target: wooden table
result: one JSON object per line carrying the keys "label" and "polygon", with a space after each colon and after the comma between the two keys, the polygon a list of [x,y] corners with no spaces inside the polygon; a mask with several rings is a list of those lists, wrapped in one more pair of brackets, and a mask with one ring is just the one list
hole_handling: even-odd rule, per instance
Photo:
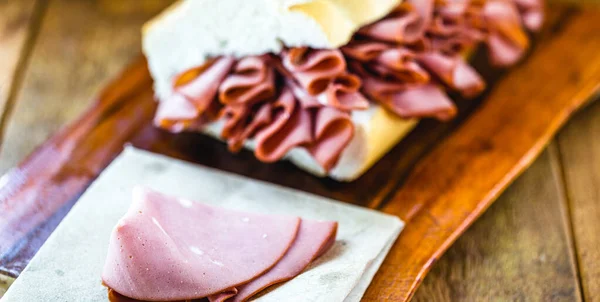
{"label": "wooden table", "polygon": [[[577,300],[600,301],[600,102],[594,102],[585,110],[579,113],[560,133],[543,154],[447,252],[435,265],[416,294],[415,301],[445,300],[450,301],[511,300]],[[37,145],[65,124],[75,119],[89,104],[95,94],[132,59],[139,54],[141,24],[169,4],[171,0],[118,1],[40,0],[0,0],[0,174],[14,166]],[[11,279],[0,276],[0,295]]]}

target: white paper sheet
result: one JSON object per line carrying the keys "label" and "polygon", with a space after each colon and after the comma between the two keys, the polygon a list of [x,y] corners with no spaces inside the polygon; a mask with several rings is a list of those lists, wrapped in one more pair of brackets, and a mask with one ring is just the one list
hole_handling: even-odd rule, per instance
{"label": "white paper sheet", "polygon": [[107,301],[107,290],[101,284],[100,278],[107,251],[109,236],[113,227],[126,211],[130,204],[132,188],[137,185],[145,185],[161,192],[224,207],[253,212],[291,214],[313,219],[336,220],[340,223],[335,245],[300,275],[259,297],[258,301],[359,301],[391,246],[403,227],[403,222],[396,217],[301,192],[191,164],[128,147],[100,176],[89,188],[5,295],[2,301]]}

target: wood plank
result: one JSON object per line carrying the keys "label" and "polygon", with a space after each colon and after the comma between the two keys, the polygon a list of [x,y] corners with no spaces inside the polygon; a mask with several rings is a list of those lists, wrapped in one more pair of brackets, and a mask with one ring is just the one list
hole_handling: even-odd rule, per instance
{"label": "wood plank", "polygon": [[574,10],[568,20],[554,27],[554,36],[536,50],[527,61],[512,70],[510,75],[499,82],[484,103],[473,114],[417,164],[407,179],[382,209],[384,212],[400,216],[408,223],[373,281],[365,297],[365,301],[378,301],[382,299],[393,301],[406,301],[413,295],[418,285],[434,263],[467,227],[489,206],[514,178],[528,166],[572,113],[588,101],[600,88],[600,54],[597,50],[600,46],[600,11],[592,9]]}
{"label": "wood plank", "polygon": [[[152,129],[146,130],[146,141],[141,145],[154,151],[168,154],[172,156],[200,163],[205,165],[271,182],[352,203],[374,207],[378,205],[396,188],[396,184],[406,177],[407,173],[423,154],[455,128],[482,101],[486,98],[486,93],[475,100],[469,100],[457,99],[460,110],[460,114],[458,118],[449,123],[442,123],[432,120],[427,120],[420,123],[416,129],[379,161],[362,177],[352,183],[340,183],[327,179],[320,179],[297,169],[287,162],[280,162],[273,164],[265,164],[255,159],[251,152],[244,151],[236,155],[229,154],[225,146],[215,142],[208,138],[195,134],[185,134],[173,136],[169,136]],[[485,65],[486,58],[481,51],[474,59],[475,64],[482,72],[491,87],[504,73],[497,69],[491,69]],[[13,155],[4,162],[0,161],[0,172],[14,165],[25,154],[20,147],[16,147]],[[35,143],[24,143],[26,149],[30,149]],[[565,8],[558,8],[555,15],[559,15]],[[46,136],[50,130],[45,130],[42,135]],[[359,190],[355,188],[371,188],[368,190]],[[155,143],[147,145],[153,138]],[[35,142],[39,141],[38,137],[34,138]],[[287,177],[280,177],[283,173]],[[202,153],[203,157],[198,156]]]}
{"label": "wood plank", "polygon": [[[548,64],[548,58],[555,60],[554,55],[569,55],[581,45],[596,45],[599,41],[588,30],[596,30],[594,23],[598,13],[572,11],[558,8],[558,13],[567,13],[560,23],[551,25],[544,35],[546,39],[532,56],[533,63],[525,63],[509,73],[507,78],[500,82],[504,95],[493,89],[483,107],[477,109],[457,130],[459,142],[454,134],[438,144],[431,153],[422,158],[400,188],[400,192],[422,192],[414,195],[428,199],[392,199],[383,207],[386,211],[398,214],[407,212],[403,207],[419,208],[428,210],[411,212],[410,221],[398,242],[409,247],[405,249],[397,244],[365,298],[369,300],[401,300],[409,296],[433,262],[464,229],[486,208],[514,177],[528,165],[558,127],[595,89],[589,85],[597,74],[595,62],[598,54],[585,49],[579,51],[568,66]],[[309,176],[284,163],[269,165],[253,162],[247,155],[234,156],[227,153],[223,145],[199,135],[171,135],[152,128],[150,120],[155,104],[151,97],[149,76],[141,60],[110,85],[81,118],[52,137],[5,177],[6,185],[0,189],[0,206],[11,206],[11,221],[5,222],[20,235],[6,236],[0,233],[0,251],[15,251],[8,263],[12,266],[14,274],[18,274],[19,266],[25,263],[53,228],[45,223],[60,219],[87,186],[121,149],[123,143],[130,142],[139,147],[260,179],[264,179],[330,197],[342,196],[358,203],[378,196],[369,192],[379,190],[382,185],[393,189],[400,185],[397,178],[388,176],[406,172],[401,166],[397,171],[387,166],[380,166],[367,182],[377,186],[366,186],[361,182],[343,186]],[[434,198],[442,196],[456,197],[458,191],[451,188],[461,189],[466,199],[447,200]],[[502,170],[506,169],[498,185],[488,186]],[[470,175],[466,169],[482,169]],[[389,159],[402,153],[395,149]],[[440,224],[424,228],[430,221]],[[390,278],[381,279],[382,274],[389,274]],[[489,161],[500,166],[488,167]],[[566,87],[566,94],[556,93]],[[405,272],[417,274],[402,277]],[[21,246],[27,246],[27,251],[19,250]],[[501,140],[488,141],[488,137]]]}
{"label": "wood plank", "polygon": [[29,53],[28,47],[32,40],[43,11],[43,6],[39,4],[36,0],[25,0],[21,1],[0,1],[0,142],[2,141],[3,125],[7,115],[7,108],[10,108],[9,101],[12,97],[11,92],[15,82],[15,78],[19,78],[20,70],[24,70],[24,64]]}
{"label": "wood plank", "polygon": [[569,241],[570,230],[557,155],[555,148],[543,153],[537,161],[484,213],[480,219],[463,234],[434,266],[415,295],[414,301],[522,301],[526,300],[551,301],[580,301],[580,295],[575,262]]}
{"label": "wood plank", "polygon": [[39,37],[32,54],[29,68],[25,74],[22,88],[17,98],[13,115],[8,123],[0,163],[0,173],[2,174],[15,165],[51,134],[78,116],[92,103],[93,98],[107,81],[119,73],[123,67],[140,53],[141,38],[140,29],[144,22],[162,10],[173,0],[154,1],[90,1],[56,0],[51,2],[40,30]]}
{"label": "wood plank", "polygon": [[[40,30],[39,37],[31,56],[30,67],[25,73],[22,88],[17,97],[13,113],[8,125],[0,159],[0,171],[5,171],[17,163],[52,133],[77,117],[96,100],[92,97],[111,78],[121,71],[124,65],[140,54],[140,29],[142,24],[172,1],[92,1],[57,0],[50,2]],[[15,275],[28,263],[14,257],[31,257],[62,218],[76,199],[70,199],[64,203],[46,207],[47,195],[42,194],[22,195],[19,199],[20,206],[30,206],[37,211],[29,216],[28,223],[16,228],[9,226],[11,221],[22,216],[15,212],[7,217],[0,217],[0,262],[5,273]],[[15,207],[5,203],[6,196],[12,196],[10,186],[5,186],[1,189],[6,195],[0,199],[0,211]],[[71,146],[60,149],[54,146],[48,152],[52,154],[61,151],[67,152],[63,160],[76,160],[68,150]],[[38,168],[44,167],[51,171],[54,164],[65,161],[40,162]],[[81,177],[76,177],[72,183],[61,179],[67,187],[80,183]],[[25,175],[31,171],[15,169],[12,175]],[[9,243],[18,247],[7,254]],[[151,89],[146,89],[145,97],[151,97]],[[34,231],[34,226],[44,226]],[[96,142],[85,141],[92,146]],[[52,192],[58,197],[61,192]],[[146,88],[150,87],[148,78]],[[128,133],[127,129],[120,133]]]}
{"label": "wood plank", "polygon": [[574,237],[576,251],[584,296],[587,301],[600,301],[600,155],[600,102],[597,102],[578,115],[558,136],[559,147],[562,161]]}
{"label": "wood plank", "polygon": [[13,282],[14,282],[14,278],[10,277],[0,274],[0,299],[8,289]]}
{"label": "wood plank", "polygon": [[[18,87],[18,83],[25,68],[27,59],[29,56],[31,47],[35,39],[35,31],[36,32],[44,12],[44,6],[38,0],[24,0],[22,1],[0,1],[0,144],[1,146],[4,126],[10,114],[11,103],[14,98],[14,92]],[[15,279],[0,274],[0,298]]]}

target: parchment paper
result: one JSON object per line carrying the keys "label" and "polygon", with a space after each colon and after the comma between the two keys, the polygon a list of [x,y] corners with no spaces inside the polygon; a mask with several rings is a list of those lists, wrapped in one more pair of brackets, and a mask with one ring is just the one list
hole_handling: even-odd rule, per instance
{"label": "parchment paper", "polygon": [[125,151],[110,165],[88,189],[4,296],[3,301],[107,301],[107,290],[101,284],[101,273],[107,251],[109,235],[117,222],[126,212],[130,204],[132,188],[138,184],[145,185],[161,192],[224,207],[253,212],[291,214],[314,219],[337,220],[339,224],[337,239],[333,247],[300,275],[258,298],[259,301],[359,301],[391,246],[403,227],[403,223],[398,218],[370,210],[270,184],[187,163],[127,146]]}

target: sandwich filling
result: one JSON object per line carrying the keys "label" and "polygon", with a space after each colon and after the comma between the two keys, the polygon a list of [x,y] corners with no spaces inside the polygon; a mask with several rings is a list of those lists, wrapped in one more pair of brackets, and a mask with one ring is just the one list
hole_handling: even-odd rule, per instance
{"label": "sandwich filling", "polygon": [[109,299],[114,302],[125,301],[180,301],[205,298],[212,302],[226,301],[231,302],[246,301],[272,285],[287,281],[302,273],[312,262],[330,249],[335,241],[338,223],[334,221],[320,221],[290,216],[249,213],[211,206],[185,199],[167,196],[146,188],[138,187],[134,191],[133,202],[128,212],[119,222],[111,234],[107,256],[102,276],[103,283],[109,288]]}
{"label": "sandwich filling", "polygon": [[282,53],[236,58],[225,56],[213,58],[205,64],[180,74],[173,83],[173,94],[159,104],[155,119],[155,125],[172,132],[198,131],[210,123],[222,123],[221,139],[227,141],[230,152],[239,152],[247,140],[254,140],[256,157],[263,162],[273,162],[281,159],[294,147],[304,147],[326,171],[333,168],[354,134],[354,124],[351,118],[352,111],[368,109],[375,102],[401,118],[434,118],[445,121],[455,117],[457,109],[445,91],[454,91],[469,99],[484,91],[485,83],[475,69],[464,59],[465,54],[481,45],[486,47],[491,65],[503,67],[513,65],[523,56],[530,44],[526,31],[536,31],[541,27],[543,16],[542,0],[408,0],[398,6],[384,18],[358,30],[348,44],[338,49],[286,48]]}

